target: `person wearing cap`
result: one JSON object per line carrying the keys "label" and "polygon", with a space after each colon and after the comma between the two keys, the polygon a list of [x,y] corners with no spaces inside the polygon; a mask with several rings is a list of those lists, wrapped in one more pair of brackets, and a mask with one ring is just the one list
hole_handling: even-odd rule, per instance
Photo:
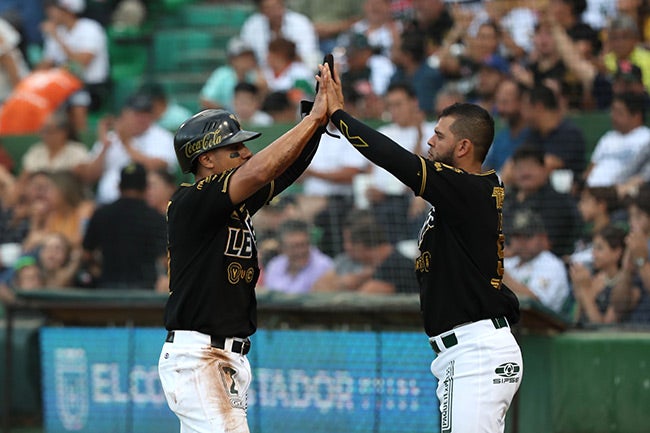
{"label": "person wearing cap", "polygon": [[540,215],[529,209],[522,209],[514,213],[510,227],[505,234],[508,241],[508,256],[504,260],[504,272],[503,281],[518,297],[531,298],[557,313],[560,313],[570,291],[569,281],[566,266],[560,258],[548,250],[549,241]]}
{"label": "person wearing cap", "polygon": [[65,66],[78,75],[85,85],[85,89],[72,96],[72,105],[86,106],[90,112],[97,111],[103,107],[109,95],[109,60],[107,36],[105,30],[98,22],[81,16],[85,9],[86,4],[85,0],[48,0],[46,8],[47,20],[41,24],[41,29],[44,35],[44,44],[42,60],[35,68],[44,69],[59,66]]}
{"label": "person wearing cap", "polygon": [[607,30],[607,34],[609,51],[604,56],[603,60],[606,68],[610,74],[615,74],[621,61],[628,60],[633,64],[639,67],[642,72],[644,87],[650,92],[650,50],[644,48],[641,42],[639,30],[636,22],[630,16],[624,15],[620,15],[611,20]]}
{"label": "person wearing cap", "polygon": [[[167,208],[167,226],[169,277],[169,293],[164,314],[164,324],[168,333],[159,356],[158,369],[163,390],[170,408],[179,418],[181,432],[210,433],[219,432],[248,433],[247,402],[252,373],[247,354],[251,348],[250,336],[257,330],[256,287],[260,274],[258,250],[252,218],[260,209],[299,178],[312,159],[329,119],[327,112],[328,99],[325,92],[317,92],[313,104],[303,104],[303,117],[297,125],[254,155],[245,142],[259,137],[260,133],[243,130],[236,116],[225,110],[205,109],[184,122],[175,134],[174,145],[179,164],[183,172],[193,174],[195,182],[182,184],[172,197]],[[317,78],[322,89],[330,80],[329,68],[318,65],[322,76]],[[182,395],[191,395],[191,398],[177,398]]]}
{"label": "person wearing cap", "polygon": [[350,32],[345,45],[346,53],[347,70],[342,75],[343,82],[353,87],[361,93],[366,94],[367,99],[371,95],[375,97],[384,97],[389,83],[396,69],[395,66],[389,58],[382,54],[377,54],[366,35],[362,33]]}
{"label": "person wearing cap", "polygon": [[119,187],[120,169],[132,162],[141,163],[148,170],[164,169],[176,174],[178,166],[173,146],[173,137],[171,133],[155,123],[152,111],[153,106],[150,96],[142,93],[134,93],[125,102],[119,114],[115,119],[110,116],[102,118],[98,125],[97,140],[92,147],[87,160],[73,169],[88,185],[96,186],[95,201],[100,205],[109,203],[119,198]]}
{"label": "person wearing cap", "polygon": [[114,202],[98,208],[91,217],[83,239],[83,265],[86,270],[93,270],[97,288],[111,289],[144,289],[153,290],[159,277],[166,275],[166,225],[164,216],[147,204],[145,198],[147,183],[147,171],[143,165],[131,162],[120,171],[120,197]]}
{"label": "person wearing cap", "polygon": [[228,110],[233,110],[234,87],[240,82],[245,82],[256,84],[262,92],[266,93],[267,85],[262,71],[256,59],[254,51],[250,44],[237,37],[233,37],[229,41],[227,47],[227,64],[218,67],[212,73],[201,89],[199,96],[199,104],[202,109],[213,109],[222,108]]}

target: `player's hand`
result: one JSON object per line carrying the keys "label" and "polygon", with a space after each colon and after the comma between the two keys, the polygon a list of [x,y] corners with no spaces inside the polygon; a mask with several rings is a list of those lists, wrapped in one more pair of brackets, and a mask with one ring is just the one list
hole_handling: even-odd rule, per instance
{"label": "player's hand", "polygon": [[330,116],[336,111],[344,108],[344,99],[340,79],[336,67],[334,71],[329,71],[329,67],[325,64],[324,69],[326,69],[332,74],[330,79],[326,87],[327,91],[328,103],[328,113]]}
{"label": "player's hand", "polygon": [[319,84],[319,90],[317,93],[312,107],[309,116],[316,118],[321,126],[323,126],[327,124],[329,120],[328,111],[328,92],[325,90],[331,81],[331,76],[328,67],[319,64],[318,66],[320,73],[316,78]]}

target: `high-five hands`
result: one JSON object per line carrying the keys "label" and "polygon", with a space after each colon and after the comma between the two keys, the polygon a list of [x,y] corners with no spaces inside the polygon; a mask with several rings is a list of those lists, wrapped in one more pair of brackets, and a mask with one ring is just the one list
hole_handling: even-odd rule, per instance
{"label": "high-five hands", "polygon": [[334,71],[330,71],[327,65],[321,65],[318,67],[322,67],[322,70],[327,70],[331,77],[327,82],[327,84],[321,83],[321,89],[326,90],[328,105],[328,115],[331,116],[336,111],[344,108],[344,99],[340,79],[338,72],[335,67]]}
{"label": "high-five hands", "polygon": [[319,73],[316,77],[320,89],[316,94],[314,102],[309,115],[317,118],[320,125],[326,125],[329,120],[328,97],[328,92],[325,91],[328,87],[331,80],[330,72],[328,67],[318,64]]}

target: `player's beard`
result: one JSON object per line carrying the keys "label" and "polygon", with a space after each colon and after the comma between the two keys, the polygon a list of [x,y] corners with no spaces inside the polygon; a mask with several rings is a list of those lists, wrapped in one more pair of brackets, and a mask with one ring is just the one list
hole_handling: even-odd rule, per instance
{"label": "player's beard", "polygon": [[449,149],[448,151],[444,153],[440,153],[432,154],[432,159],[433,161],[437,161],[450,166],[454,166],[454,159],[453,157],[455,149],[455,145],[454,148]]}

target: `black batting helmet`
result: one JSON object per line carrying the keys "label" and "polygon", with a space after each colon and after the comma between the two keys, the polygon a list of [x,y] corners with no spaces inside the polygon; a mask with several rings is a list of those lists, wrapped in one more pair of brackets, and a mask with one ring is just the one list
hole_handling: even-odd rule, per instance
{"label": "black batting helmet", "polygon": [[242,130],[239,122],[235,115],[222,109],[206,109],[196,114],[182,124],[177,131],[174,137],[174,147],[178,161],[183,173],[195,172],[194,163],[199,155],[213,149],[223,147],[257,138],[261,133]]}

